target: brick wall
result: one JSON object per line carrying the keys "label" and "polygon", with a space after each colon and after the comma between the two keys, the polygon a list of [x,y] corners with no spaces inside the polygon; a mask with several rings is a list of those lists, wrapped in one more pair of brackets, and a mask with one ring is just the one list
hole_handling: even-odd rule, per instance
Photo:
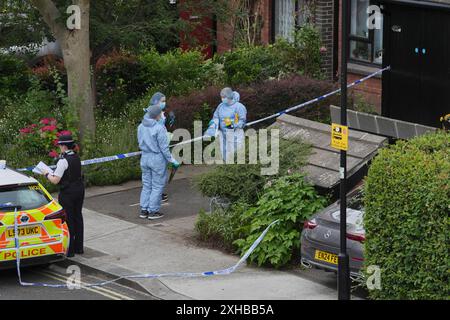
{"label": "brick wall", "polygon": [[[348,91],[349,95],[354,95],[358,94],[362,95],[365,100],[370,103],[374,106],[377,112],[381,114],[382,102],[382,83],[381,79],[377,78],[373,78],[361,84]],[[341,56],[342,32],[342,25],[341,20],[342,14],[342,1],[340,1],[339,6],[339,30],[338,51],[338,75],[340,74]],[[365,75],[348,72],[348,82],[352,82],[363,77]],[[348,0],[350,5],[351,0]]]}
{"label": "brick wall", "polygon": [[[233,21],[231,20],[226,22],[219,22],[217,25],[217,49],[218,53],[228,51],[232,48],[233,36]],[[261,13],[263,21],[262,29],[261,34],[261,42],[264,44],[270,44],[272,36],[272,25],[271,21],[272,17],[272,0],[262,0]],[[236,2],[234,0],[230,0],[230,3]]]}
{"label": "brick wall", "polygon": [[333,31],[334,15],[333,11],[334,1],[332,0],[316,0],[315,21],[316,26],[320,32],[323,44],[327,51],[323,55],[323,63],[322,68],[325,75],[327,79],[331,80],[334,76],[333,71]]}

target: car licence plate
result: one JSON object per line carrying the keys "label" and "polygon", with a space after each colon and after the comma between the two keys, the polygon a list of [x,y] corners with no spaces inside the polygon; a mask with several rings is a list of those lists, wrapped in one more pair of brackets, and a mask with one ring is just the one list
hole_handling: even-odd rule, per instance
{"label": "car licence plate", "polygon": [[[41,227],[39,226],[26,226],[22,227],[18,227],[18,237],[27,237],[40,236],[41,234]],[[11,239],[15,237],[15,232],[14,228],[10,228],[8,229],[7,230],[7,238]]]}
{"label": "car licence plate", "polygon": [[318,250],[316,250],[315,253],[315,259],[337,265],[338,263],[338,255]]}

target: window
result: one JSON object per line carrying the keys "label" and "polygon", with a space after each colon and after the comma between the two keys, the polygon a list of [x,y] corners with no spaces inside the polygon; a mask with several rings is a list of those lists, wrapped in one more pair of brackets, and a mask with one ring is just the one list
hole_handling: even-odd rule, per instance
{"label": "window", "polygon": [[7,211],[4,207],[8,207],[12,205],[20,207],[19,211],[20,210],[26,210],[35,209],[43,206],[49,203],[50,200],[43,191],[38,185],[32,185],[28,186],[8,187],[0,189],[0,211]]}
{"label": "window", "polygon": [[310,10],[308,3],[309,0],[275,0],[274,3],[274,24],[275,38],[281,37],[290,41],[294,41],[294,32],[297,27],[301,26],[306,23],[311,15]]}
{"label": "window", "polygon": [[[351,0],[350,13],[350,32],[349,57],[352,62],[358,62],[381,65],[382,63],[382,29],[369,29],[367,25],[367,20],[369,16],[367,9],[371,4],[371,0]],[[383,19],[381,14],[381,26]]]}

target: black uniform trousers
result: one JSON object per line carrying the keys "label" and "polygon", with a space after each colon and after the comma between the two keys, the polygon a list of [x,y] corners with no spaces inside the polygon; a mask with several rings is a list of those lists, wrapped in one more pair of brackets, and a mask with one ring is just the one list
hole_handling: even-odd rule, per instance
{"label": "black uniform trousers", "polygon": [[67,220],[70,236],[70,242],[69,246],[68,255],[72,255],[75,253],[83,253],[84,229],[82,210],[85,193],[84,186],[81,182],[67,187],[60,191],[59,196],[59,202],[65,210],[67,216]]}

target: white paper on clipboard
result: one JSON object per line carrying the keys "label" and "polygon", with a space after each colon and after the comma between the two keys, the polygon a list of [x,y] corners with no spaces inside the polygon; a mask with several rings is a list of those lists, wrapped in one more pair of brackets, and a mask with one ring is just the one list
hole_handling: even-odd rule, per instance
{"label": "white paper on clipboard", "polygon": [[36,166],[32,171],[33,172],[37,174],[41,174],[42,175],[44,171],[46,171],[51,174],[53,174],[53,170],[47,165],[41,161]]}

